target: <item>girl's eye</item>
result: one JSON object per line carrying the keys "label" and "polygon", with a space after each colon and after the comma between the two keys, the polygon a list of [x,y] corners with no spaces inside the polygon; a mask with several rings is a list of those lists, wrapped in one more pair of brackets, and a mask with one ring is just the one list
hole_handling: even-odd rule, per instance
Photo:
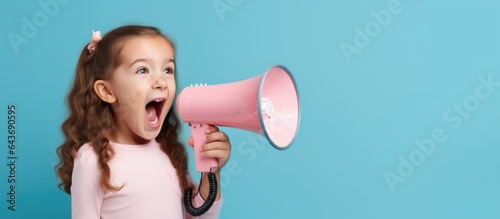
{"label": "girl's eye", "polygon": [[168,68],[164,70],[164,73],[168,74],[172,74],[175,72],[170,68]]}
{"label": "girl's eye", "polygon": [[138,74],[145,74],[146,73],[146,69],[144,68],[142,68],[138,70],[135,72]]}

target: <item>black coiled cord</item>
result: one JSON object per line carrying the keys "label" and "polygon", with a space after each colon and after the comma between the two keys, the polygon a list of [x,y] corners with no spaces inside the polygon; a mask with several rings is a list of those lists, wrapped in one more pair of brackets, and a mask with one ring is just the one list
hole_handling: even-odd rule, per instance
{"label": "black coiled cord", "polygon": [[216,176],[214,173],[210,172],[206,174],[208,174],[209,190],[209,194],[207,198],[203,204],[199,207],[195,208],[192,203],[192,189],[188,189],[190,188],[184,190],[184,205],[186,210],[190,215],[195,216],[199,216],[207,212],[213,204],[215,201],[217,196],[218,188]]}

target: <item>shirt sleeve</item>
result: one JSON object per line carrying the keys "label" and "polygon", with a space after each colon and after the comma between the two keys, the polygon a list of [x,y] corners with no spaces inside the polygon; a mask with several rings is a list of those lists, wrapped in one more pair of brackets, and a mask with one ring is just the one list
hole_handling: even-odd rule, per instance
{"label": "shirt sleeve", "polygon": [[71,195],[72,215],[72,219],[100,219],[100,213],[104,195],[100,181],[100,171],[98,166],[97,157],[95,153],[89,145],[84,144],[79,150],[75,159],[72,177]]}
{"label": "shirt sleeve", "polygon": [[[190,213],[185,212],[185,215],[187,215],[186,219],[218,219],[220,218],[220,214],[223,202],[223,198],[221,194],[221,198],[219,200],[215,201],[211,207],[207,212],[202,215],[195,217],[188,214]],[[195,197],[193,205],[197,207],[201,206],[205,201],[201,196],[199,192]],[[188,179],[193,182],[193,178],[189,174]]]}
{"label": "shirt sleeve", "polygon": [[[221,198],[213,203],[213,204],[209,210],[204,214],[197,217],[193,217],[193,218],[198,219],[219,219],[222,205],[223,199],[221,195]],[[201,206],[204,202],[204,201],[200,194],[197,194],[194,200],[195,206]]]}

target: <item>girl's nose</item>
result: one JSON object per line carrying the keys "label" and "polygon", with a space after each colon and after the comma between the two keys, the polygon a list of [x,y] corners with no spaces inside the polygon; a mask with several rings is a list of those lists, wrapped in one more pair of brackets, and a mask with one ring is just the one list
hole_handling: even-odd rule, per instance
{"label": "girl's nose", "polygon": [[152,88],[156,90],[157,89],[159,90],[163,90],[167,88],[167,82],[165,77],[161,76],[157,76],[154,80],[153,85],[152,83]]}

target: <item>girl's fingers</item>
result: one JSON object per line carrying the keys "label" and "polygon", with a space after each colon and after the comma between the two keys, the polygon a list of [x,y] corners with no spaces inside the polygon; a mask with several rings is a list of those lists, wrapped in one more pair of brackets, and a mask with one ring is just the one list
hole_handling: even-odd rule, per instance
{"label": "girl's fingers", "polygon": [[213,158],[224,159],[224,160],[228,159],[230,155],[230,151],[229,150],[225,150],[216,149],[212,150],[204,150],[202,151],[202,155],[205,157],[209,157]]}
{"label": "girl's fingers", "polygon": [[211,133],[207,137],[207,143],[216,142],[229,142],[229,137],[223,132],[219,131]]}
{"label": "girl's fingers", "polygon": [[210,134],[216,132],[220,131],[219,130],[219,128],[215,126],[211,125],[210,124],[206,131],[206,134]]}

